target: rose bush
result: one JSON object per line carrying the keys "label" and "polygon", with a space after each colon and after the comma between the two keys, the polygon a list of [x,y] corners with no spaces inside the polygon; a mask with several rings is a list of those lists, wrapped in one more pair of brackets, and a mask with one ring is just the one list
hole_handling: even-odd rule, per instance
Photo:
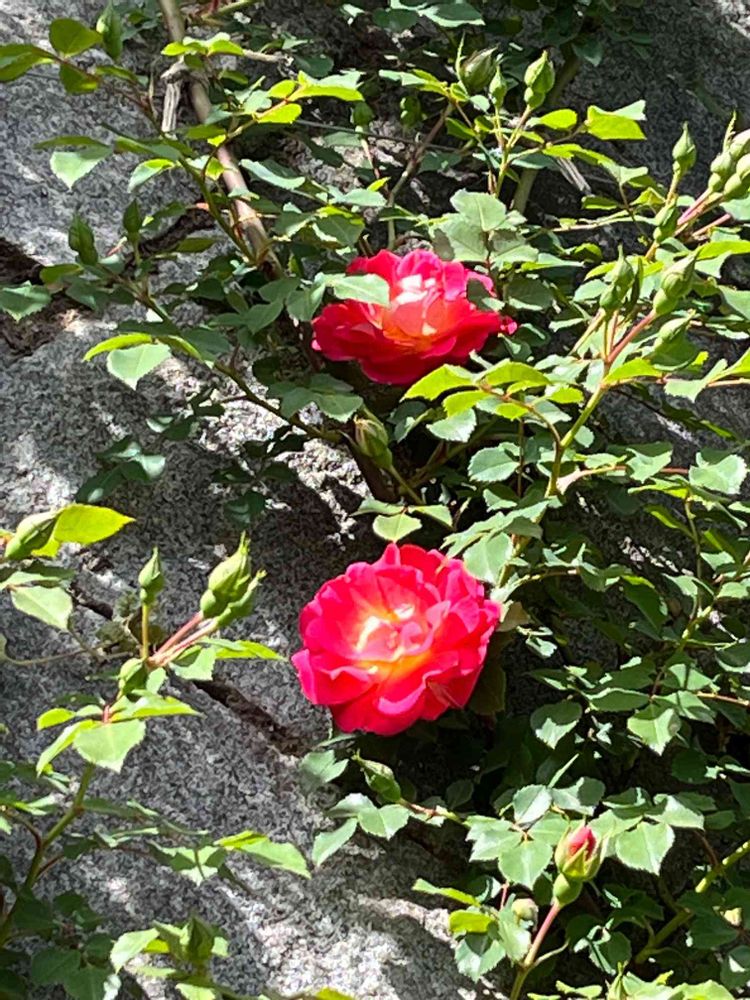
{"label": "rose bush", "polygon": [[340,576],[325,583],[301,614],[300,627],[304,648],[292,657],[305,695],[316,704],[330,706],[336,724],[344,731],[360,730],[389,736],[403,731],[419,719],[435,720],[449,708],[462,708],[468,702],[484,663],[489,641],[501,612],[500,606],[485,598],[484,586],[467,572],[461,561],[414,545],[389,545],[376,563],[354,563]]}
{"label": "rose bush", "polygon": [[[252,530],[268,504],[290,502],[277,487],[295,476],[283,459],[313,440],[335,469],[345,453],[357,463],[368,492],[358,511],[387,543],[418,540],[328,582],[302,613],[303,646],[294,661],[305,691],[353,735],[334,731],[301,764],[306,785],[345,784],[310,852],[315,867],[329,862],[356,835],[390,838],[407,826],[446,866],[443,886],[417,881],[414,890],[446,900],[458,969],[488,992],[505,992],[504,969],[516,969],[509,996],[585,1000],[724,1000],[746,996],[750,978],[750,766],[747,755],[750,699],[750,506],[747,501],[748,427],[736,400],[750,384],[748,293],[738,257],[750,251],[750,137],[732,122],[706,176],[688,128],[674,127],[672,158],[653,175],[631,146],[644,138],[645,105],[565,107],[564,90],[583,63],[604,67],[608,37],[644,48],[639,0],[525,0],[509,4],[401,2],[326,5],[351,38],[373,43],[367,60],[265,27],[263,1],[200,6],[144,0],[122,20],[122,2],[109,4],[95,30],[65,18],[51,24],[49,46],[17,44],[0,48],[0,81],[55,67],[72,95],[107,88],[146,114],[145,134],[52,137],[50,169],[71,187],[110,156],[136,156],[120,238],[114,248],[77,215],[68,234],[74,257],[0,293],[0,307],[23,320],[61,293],[91,309],[117,306],[118,328],[87,352],[131,389],[174,354],[206,381],[177,414],[150,417],[153,445],[195,437],[218,415],[232,421],[238,399],[269,414],[269,434],[249,442],[237,420],[241,451],[216,475],[232,525]],[[128,438],[99,453],[103,470],[81,486],[80,498],[99,502],[107,491],[135,489],[159,475],[165,461]],[[121,58],[124,37],[145,39],[163,25],[170,94],[186,72],[196,122],[159,108],[151,64]],[[0,950],[1,965],[27,977],[29,951],[11,917],[17,885],[0,863],[8,904],[1,913],[14,947]],[[29,564],[6,587],[45,587],[48,622],[65,628],[59,581]],[[132,674],[154,684],[177,647],[151,644],[145,637]],[[244,605],[223,594],[229,564],[202,605],[209,629]],[[165,173],[180,174],[193,190],[180,204],[150,194]],[[211,235],[174,237],[173,214],[197,208]],[[141,732],[136,719],[106,717],[121,737]],[[82,748],[90,747],[88,707],[79,705]],[[45,615],[45,601],[25,593],[15,601]],[[500,605],[493,654],[481,662]],[[190,1000],[208,984],[180,982]],[[400,401],[373,382],[404,386]],[[49,524],[29,525],[42,541]]]}
{"label": "rose bush", "polygon": [[477,283],[494,297],[495,293],[491,279],[486,275],[469,269],[455,261],[444,261],[432,251],[419,249],[400,256],[388,250],[381,250],[372,257],[355,259],[347,268],[347,274],[375,274],[387,282],[388,304],[382,305],[350,299],[326,306],[313,321],[313,347],[332,361],[356,361],[366,376],[376,382],[403,385],[411,384],[423,375],[445,363],[465,361],[473,351],[481,350],[490,336],[500,333],[512,334],[518,326],[514,320],[497,312],[479,309],[468,297],[470,283]]}

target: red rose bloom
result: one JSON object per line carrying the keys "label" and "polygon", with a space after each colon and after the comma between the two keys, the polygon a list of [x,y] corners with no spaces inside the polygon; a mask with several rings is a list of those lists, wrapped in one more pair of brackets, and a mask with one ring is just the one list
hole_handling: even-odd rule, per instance
{"label": "red rose bloom", "polygon": [[305,695],[315,704],[330,706],[336,724],[344,731],[364,730],[386,736],[401,732],[420,719],[434,720],[449,708],[466,706],[481,671],[489,640],[500,615],[501,607],[485,598],[483,585],[469,574],[461,561],[415,546],[390,544],[375,563],[356,562],[344,574],[325,583],[301,614],[299,624],[304,648],[292,657]]}
{"label": "red rose bloom", "polygon": [[430,371],[448,362],[463,363],[472,351],[480,350],[489,336],[501,332],[512,334],[518,326],[513,319],[495,312],[483,311],[467,299],[467,285],[470,280],[480,282],[494,296],[491,278],[468,269],[461,263],[444,261],[431,251],[415,250],[402,257],[384,249],[371,258],[357,258],[347,268],[349,274],[366,273],[378,275],[388,281],[391,298],[387,306],[351,300],[327,305],[313,321],[314,338],[311,345],[332,361],[357,361],[367,377],[377,382],[393,384],[411,384]]}

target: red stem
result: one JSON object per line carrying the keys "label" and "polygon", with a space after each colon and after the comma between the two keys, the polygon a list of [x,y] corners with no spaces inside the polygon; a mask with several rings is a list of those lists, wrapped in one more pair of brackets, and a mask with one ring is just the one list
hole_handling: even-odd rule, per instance
{"label": "red stem", "polygon": [[613,347],[606,359],[607,366],[611,366],[628,344],[654,321],[656,314],[652,310],[631,328]]}
{"label": "red stem", "polygon": [[156,650],[150,659],[154,659],[177,644],[178,641],[203,620],[203,614],[200,610],[187,622],[182,626]]}
{"label": "red stem", "polygon": [[548,932],[561,909],[558,903],[554,902],[550,907],[545,919],[540,927],[524,961],[524,966],[528,968],[532,967],[538,956],[539,951],[544,940]]}

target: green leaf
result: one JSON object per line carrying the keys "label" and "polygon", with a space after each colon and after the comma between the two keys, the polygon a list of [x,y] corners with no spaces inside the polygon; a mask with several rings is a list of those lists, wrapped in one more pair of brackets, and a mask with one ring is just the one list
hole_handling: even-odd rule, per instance
{"label": "green leaf", "polygon": [[69,619],[73,609],[72,599],[66,590],[60,587],[29,586],[13,589],[11,593],[11,600],[16,609],[60,630],[67,631]]}
{"label": "green leaf", "polygon": [[350,840],[357,828],[357,818],[351,817],[336,829],[319,833],[315,838],[312,849],[312,861],[316,867],[321,865],[346,844]]}
{"label": "green leaf", "polygon": [[507,213],[505,205],[496,197],[486,193],[462,190],[454,194],[450,201],[453,206],[469,224],[478,226],[483,232],[491,232],[499,228],[506,221]]}
{"label": "green leaf", "polygon": [[37,719],[37,730],[40,731],[47,728],[59,725],[75,717],[75,713],[69,709],[61,707],[55,707],[44,712]]}
{"label": "green leaf", "polygon": [[672,444],[661,442],[655,442],[647,444],[628,447],[627,470],[635,481],[641,483],[654,476],[664,468],[671,460],[673,449]]}
{"label": "green leaf", "polygon": [[520,453],[518,445],[511,442],[503,442],[494,447],[482,449],[473,456],[468,467],[469,476],[473,481],[481,483],[495,483],[504,481],[517,472]]}
{"label": "green leaf", "polygon": [[111,147],[105,144],[98,143],[72,151],[55,151],[50,158],[50,166],[53,172],[68,188],[72,189],[76,182],[92,171],[99,163],[111,154]]}
{"label": "green leaf", "polygon": [[119,993],[120,981],[118,976],[103,968],[87,965],[68,976],[65,981],[65,989],[68,995],[73,1000],[115,1000]]}
{"label": "green leaf", "polygon": [[252,831],[247,831],[217,841],[217,845],[229,850],[238,850],[250,856],[267,867],[280,869],[306,878],[310,877],[306,862],[298,848],[291,843],[283,842],[275,842],[266,836]]}
{"label": "green leaf", "polygon": [[120,531],[125,525],[134,521],[132,517],[122,514],[110,508],[75,503],[67,506],[58,514],[53,533],[53,538],[60,543],[75,543],[83,545],[89,545],[110,537]]}
{"label": "green leaf", "polygon": [[747,475],[748,470],[747,463],[739,455],[715,449],[705,449],[696,455],[696,465],[689,470],[689,480],[692,485],[709,490],[734,495],[738,493]]}
{"label": "green leaf", "polygon": [[523,276],[519,276],[512,279],[505,288],[505,301],[512,307],[519,310],[538,311],[549,309],[554,303],[554,296],[549,287],[539,279]]}
{"label": "green leaf", "polygon": [[309,98],[329,97],[349,102],[355,102],[363,100],[362,95],[357,86],[360,74],[354,70],[345,74],[333,75],[317,80],[306,77],[304,73],[299,74],[300,89],[294,91],[294,97],[299,100]]}
{"label": "green leaf", "polygon": [[524,827],[528,827],[532,825],[546,813],[552,803],[551,792],[543,785],[536,784],[524,787],[518,790],[513,797],[512,804],[516,823]]}
{"label": "green leaf", "polygon": [[416,880],[412,888],[413,891],[431,895],[441,896],[469,906],[478,904],[477,898],[465,892],[449,887],[438,887],[420,878]]}
{"label": "green leaf", "polygon": [[553,749],[564,736],[575,728],[582,714],[582,708],[578,703],[571,701],[565,701],[560,703],[543,705],[534,711],[530,719],[530,724],[538,739]]}
{"label": "green leaf", "polygon": [[170,348],[164,344],[143,344],[134,347],[113,350],[107,357],[107,367],[110,373],[122,381],[131,388],[135,389],[139,380],[158,366],[170,355]]}
{"label": "green leaf", "polygon": [[498,579],[513,551],[513,541],[509,535],[502,533],[495,533],[484,535],[463,552],[462,559],[469,572],[478,579],[493,585]]}
{"label": "green leaf", "polygon": [[473,385],[473,379],[470,373],[460,367],[449,365],[443,365],[420,379],[405,392],[403,399],[417,398],[421,397],[430,400],[436,399],[445,392],[451,389],[468,387]]}
{"label": "green leaf", "polygon": [[41,310],[47,306],[53,299],[44,286],[34,285],[27,281],[19,286],[13,287],[0,287],[0,309],[10,314],[14,320],[18,321],[25,317]]}
{"label": "green leaf", "polygon": [[115,941],[110,953],[110,961],[116,973],[133,958],[142,952],[146,947],[159,936],[158,931],[152,927],[145,930],[129,932],[122,935]]}
{"label": "green leaf", "polygon": [[368,834],[389,839],[397,832],[406,825],[410,817],[410,811],[401,805],[391,804],[380,807],[370,806],[361,810],[357,816],[361,829]]}
{"label": "green leaf", "polygon": [[60,18],[52,21],[49,30],[49,39],[52,46],[61,56],[68,57],[77,55],[98,44],[102,39],[100,34],[78,21],[67,18]]}
{"label": "green leaf", "polygon": [[657,755],[661,755],[670,742],[680,729],[680,719],[676,712],[670,706],[652,703],[637,712],[628,719],[626,727]]}
{"label": "green leaf", "polygon": [[619,109],[614,112],[605,111],[594,105],[589,107],[585,123],[586,131],[595,137],[604,140],[638,140],[645,139],[645,135],[637,121],[643,119],[644,101],[638,101],[626,108]]}
{"label": "green leaf", "polygon": [[207,640],[210,647],[216,650],[216,659],[236,658],[241,659],[266,659],[279,660],[283,658],[279,653],[260,643],[248,640],[231,640],[220,638]]}
{"label": "green leaf", "polygon": [[534,124],[557,130],[568,130],[574,128],[578,120],[578,115],[573,109],[557,109],[541,116],[535,120]]}
{"label": "green leaf", "polygon": [[96,29],[102,37],[103,46],[108,56],[114,61],[118,61],[122,53],[123,29],[122,18],[114,6],[113,0],[109,0],[96,25]]}
{"label": "green leaf", "polygon": [[67,949],[56,947],[50,947],[37,952],[32,959],[30,969],[30,975],[33,982],[38,985],[51,985],[61,983],[72,973],[78,969],[80,964],[80,953],[74,949]]}
{"label": "green leaf", "polygon": [[674,842],[674,833],[667,824],[642,821],[634,829],[623,832],[616,836],[613,854],[622,863],[632,868],[658,874],[663,860]]}
{"label": "green leaf", "polygon": [[373,522],[373,531],[380,537],[386,540],[395,542],[421,528],[421,521],[405,512],[405,510],[393,515],[377,515]]}
{"label": "green leaf", "polygon": [[380,275],[370,274],[337,276],[329,280],[328,284],[332,289],[337,298],[345,300],[349,299],[387,306],[390,300],[390,289],[388,284]]}
{"label": "green leaf", "polygon": [[78,732],[73,742],[74,747],[84,759],[98,766],[107,768],[119,773],[129,752],[143,740],[146,730],[146,725],[142,720],[134,719],[116,723],[95,723],[92,727]]}
{"label": "green leaf", "polygon": [[83,357],[83,361],[87,361],[102,353],[106,353],[116,349],[143,344],[149,344],[153,342],[152,337],[144,333],[130,333],[126,334],[122,334],[111,337],[95,345],[89,349]]}
{"label": "green leaf", "polygon": [[469,933],[486,933],[494,921],[491,915],[475,910],[467,910],[455,910],[449,914],[449,927],[450,931],[454,936],[458,936]]}
{"label": "green leaf", "polygon": [[504,850],[498,860],[500,870],[504,877],[511,882],[521,884],[531,889],[536,881],[550,862],[553,852],[553,845],[538,840],[526,839],[517,846],[509,850]]}

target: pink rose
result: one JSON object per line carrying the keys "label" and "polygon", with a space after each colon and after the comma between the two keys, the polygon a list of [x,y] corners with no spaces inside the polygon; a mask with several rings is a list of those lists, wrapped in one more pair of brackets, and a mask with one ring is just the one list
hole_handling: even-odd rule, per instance
{"label": "pink rose", "polygon": [[391,298],[387,306],[351,300],[327,305],[313,321],[314,338],[311,345],[332,361],[357,361],[368,378],[376,382],[408,385],[442,364],[464,362],[471,352],[481,350],[489,336],[499,333],[512,334],[518,326],[512,318],[499,313],[481,310],[466,297],[468,281],[478,281],[494,296],[491,278],[468,269],[461,263],[444,261],[431,251],[415,250],[401,256],[384,249],[372,257],[355,259],[346,270],[351,274],[367,273],[378,275],[388,281]]}
{"label": "pink rose", "polygon": [[452,707],[466,706],[483,666],[489,641],[501,612],[500,606],[486,599],[483,585],[469,574],[461,561],[414,545],[390,544],[375,563],[354,562],[344,574],[325,583],[301,613],[300,624],[303,648],[292,657],[304,693],[313,703],[330,707],[336,724],[344,731],[363,730],[389,736],[404,730],[420,719],[433,720]]}

